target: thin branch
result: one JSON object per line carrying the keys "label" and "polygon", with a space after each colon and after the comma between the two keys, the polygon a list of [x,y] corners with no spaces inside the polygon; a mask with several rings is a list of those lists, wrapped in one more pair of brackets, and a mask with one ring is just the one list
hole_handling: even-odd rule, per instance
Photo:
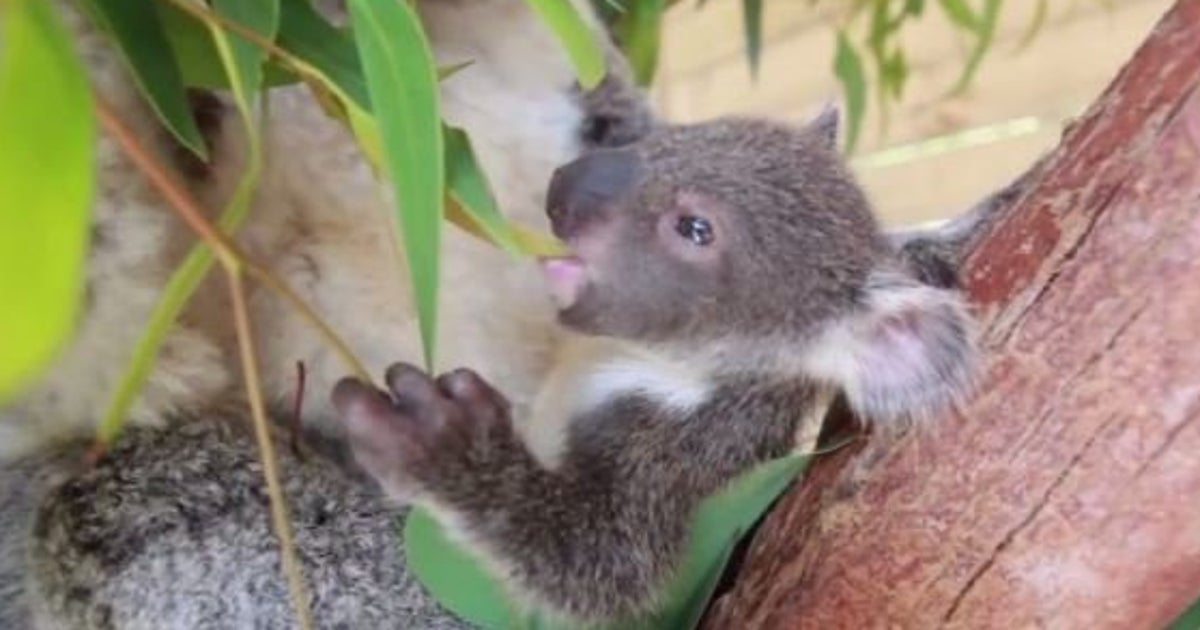
{"label": "thin branch", "polygon": [[210,222],[202,208],[145,147],[140,142],[100,95],[94,94],[95,110],[101,125],[117,141],[128,156],[176,211],[179,216],[212,248],[216,257],[224,266],[243,269],[254,278],[281,296],[311,325],[315,328],[355,376],[367,382],[371,382],[370,374],[340,337],[280,278],[253,260],[230,238]]}
{"label": "thin branch", "polygon": [[227,275],[234,310],[236,330],[248,399],[250,404],[257,443],[263,464],[263,471],[267,486],[273,528],[280,544],[282,570],[286,577],[294,609],[302,630],[312,630],[311,610],[301,567],[296,552],[290,517],[281,484],[278,463],[262,397],[257,363],[253,347],[253,337],[241,274],[236,267],[226,267]]}

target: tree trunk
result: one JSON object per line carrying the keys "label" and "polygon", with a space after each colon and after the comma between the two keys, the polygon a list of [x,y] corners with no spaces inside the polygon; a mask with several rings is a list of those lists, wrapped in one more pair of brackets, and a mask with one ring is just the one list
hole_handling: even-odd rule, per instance
{"label": "tree trunk", "polygon": [[759,531],[729,592],[718,598],[706,621],[706,628],[1162,628],[1200,594],[1200,0],[1179,0],[1089,113],[1065,132],[1061,145],[1032,175],[1032,184],[968,255],[963,278],[981,320],[987,372],[977,396],[958,413],[903,437],[872,463],[851,448],[818,459],[806,479],[780,502]]}

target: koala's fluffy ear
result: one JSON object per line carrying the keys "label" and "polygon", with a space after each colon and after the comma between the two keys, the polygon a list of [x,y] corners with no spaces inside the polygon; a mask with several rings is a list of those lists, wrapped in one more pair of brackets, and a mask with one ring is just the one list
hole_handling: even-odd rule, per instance
{"label": "koala's fluffy ear", "polygon": [[813,120],[805,126],[805,132],[819,139],[823,146],[831,150],[836,150],[840,126],[840,109],[835,103],[830,102],[825,105]]}
{"label": "koala's fluffy ear", "polygon": [[805,367],[813,376],[840,385],[854,411],[867,419],[883,422],[904,418],[921,417],[940,411],[968,394],[973,384],[977,362],[972,323],[957,292],[922,284],[900,272],[876,272],[864,288],[861,311],[831,325],[815,341],[805,356]]}

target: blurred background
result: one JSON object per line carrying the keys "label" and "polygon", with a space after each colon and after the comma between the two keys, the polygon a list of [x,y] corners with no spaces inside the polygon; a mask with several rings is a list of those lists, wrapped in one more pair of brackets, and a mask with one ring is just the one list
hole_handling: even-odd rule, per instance
{"label": "blurred background", "polygon": [[[966,93],[946,99],[969,53],[967,41],[945,16],[932,11],[902,34],[909,74],[900,103],[889,106],[885,130],[875,100],[868,103],[865,121],[852,163],[885,221],[896,224],[949,217],[1010,180],[1056,143],[1065,124],[1083,111],[1106,86],[1168,8],[1172,0],[1049,0],[1041,17],[1035,16],[1039,3],[1032,0],[1004,2],[991,49]],[[653,95],[661,112],[675,122],[695,121],[729,113],[761,114],[802,121],[841,93],[833,69],[837,16],[827,8],[835,3],[812,4],[802,0],[767,0],[763,3],[762,54],[757,80],[752,78],[743,47],[742,3],[738,0],[709,0],[702,9],[687,1],[675,5],[665,18]],[[1031,24],[1040,20],[1040,29],[1027,39]]]}

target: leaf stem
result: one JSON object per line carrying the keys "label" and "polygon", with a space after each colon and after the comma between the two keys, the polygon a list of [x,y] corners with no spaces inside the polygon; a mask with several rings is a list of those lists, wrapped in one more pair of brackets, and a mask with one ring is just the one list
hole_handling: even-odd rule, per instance
{"label": "leaf stem", "polygon": [[241,273],[237,267],[225,267],[234,311],[239,351],[248,398],[250,404],[255,435],[263,465],[263,473],[266,481],[271,513],[272,526],[280,544],[282,569],[286,578],[293,606],[302,630],[312,630],[311,610],[301,567],[297,556],[286,499],[283,495],[277,459],[261,392],[260,379],[253,344],[253,337]]}

